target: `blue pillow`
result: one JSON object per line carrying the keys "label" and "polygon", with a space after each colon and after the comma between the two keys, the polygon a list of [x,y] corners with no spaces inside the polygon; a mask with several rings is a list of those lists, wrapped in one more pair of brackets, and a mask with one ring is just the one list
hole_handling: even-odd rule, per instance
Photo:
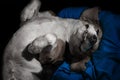
{"label": "blue pillow", "polygon": [[101,11],[99,14],[99,20],[101,24],[103,31],[103,37],[98,50],[93,54],[93,61],[92,59],[94,67],[94,68],[96,72],[95,71],[96,75],[96,78],[102,80],[120,80],[120,15],[114,14],[112,12],[106,11]]}
{"label": "blue pillow", "polygon": [[[53,80],[120,80],[120,15],[118,15],[108,11],[101,11],[99,14],[99,20],[101,24],[103,31],[103,36],[99,47],[97,51],[95,52],[94,52],[92,60],[88,62],[86,71],[82,73],[71,72],[69,66],[69,64],[65,62],[60,66],[53,76]],[[59,16],[65,18],[72,18],[79,19],[81,14],[86,8],[87,7],[83,7],[81,8],[67,8],[62,10],[58,15]]]}
{"label": "blue pillow", "polygon": [[70,8],[66,8],[62,10],[58,13],[58,16],[64,18],[70,18],[79,19],[80,17],[80,16],[85,9],[87,9],[87,7],[79,7],[81,8],[77,7],[79,8],[71,7]]}

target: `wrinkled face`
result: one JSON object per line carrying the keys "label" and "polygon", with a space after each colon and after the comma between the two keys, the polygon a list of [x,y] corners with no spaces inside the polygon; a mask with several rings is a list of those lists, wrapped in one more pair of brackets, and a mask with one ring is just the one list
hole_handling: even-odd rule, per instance
{"label": "wrinkled face", "polygon": [[100,40],[101,36],[100,37],[101,32],[100,34],[101,29],[97,27],[93,26],[95,25],[89,24],[85,24],[81,29],[80,27],[74,35],[73,33],[71,37],[70,38],[69,46],[70,44],[69,48],[70,47],[71,54],[79,54],[84,53],[94,48],[96,49],[98,46],[98,44]]}
{"label": "wrinkled face", "polygon": [[97,43],[98,39],[98,37],[99,29],[96,30],[93,25],[86,24],[86,26],[85,24],[86,29],[82,34],[82,39],[80,48],[82,52],[85,52],[90,49]]}

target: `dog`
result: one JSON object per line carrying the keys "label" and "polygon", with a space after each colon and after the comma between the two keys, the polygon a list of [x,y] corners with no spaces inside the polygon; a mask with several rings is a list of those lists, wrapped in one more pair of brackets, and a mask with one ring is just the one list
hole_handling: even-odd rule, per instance
{"label": "dog", "polygon": [[[72,54],[73,49],[72,46],[76,46],[76,50],[78,50],[79,51],[75,53],[77,54],[81,54],[81,52],[85,52],[91,48],[91,45],[86,45],[90,43],[88,39],[90,38],[94,41],[91,41],[93,45],[94,44],[98,41],[96,39],[97,35],[97,31],[98,32],[100,31],[94,28],[95,26],[86,22],[81,20],[69,19],[64,19],[54,16],[50,15],[52,14],[47,11],[45,12],[39,12],[40,4],[39,0],[32,0],[31,3],[26,6],[22,13],[21,20],[22,24],[20,28],[16,31],[6,47],[4,52],[3,79],[6,80],[44,80],[37,76],[38,73],[42,73],[43,70],[44,72],[44,64],[48,63],[50,64],[54,64],[58,61],[62,61],[63,59],[64,52],[65,48],[65,44],[66,42],[72,44],[69,46],[71,46],[70,50]],[[26,54],[31,55],[30,58],[25,58]],[[75,39],[75,44],[73,44],[73,42]],[[89,32],[89,37],[87,36]],[[94,37],[95,39],[95,40],[93,39]],[[37,57],[35,56],[38,55]]]}

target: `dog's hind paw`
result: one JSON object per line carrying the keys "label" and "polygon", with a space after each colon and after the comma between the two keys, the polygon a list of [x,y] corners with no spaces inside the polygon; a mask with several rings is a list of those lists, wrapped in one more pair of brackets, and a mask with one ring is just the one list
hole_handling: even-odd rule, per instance
{"label": "dog's hind paw", "polygon": [[28,20],[31,19],[35,14],[36,16],[39,11],[40,5],[41,7],[41,2],[38,0],[31,0],[31,1],[24,9],[21,14],[21,21],[23,21],[23,22]]}

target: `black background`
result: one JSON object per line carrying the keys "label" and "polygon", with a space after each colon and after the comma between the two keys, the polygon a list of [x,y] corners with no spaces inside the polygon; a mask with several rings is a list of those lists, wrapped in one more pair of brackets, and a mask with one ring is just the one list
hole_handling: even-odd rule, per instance
{"label": "black background", "polygon": [[[5,47],[9,40],[15,32],[20,26],[19,27],[20,21],[20,14],[22,10],[30,1],[31,0],[6,0],[2,1],[2,0],[0,2],[0,15],[1,13],[0,17],[0,21],[1,19],[0,24],[0,65],[1,65],[0,69],[2,70],[2,65],[3,63],[2,64],[3,52]],[[108,10],[115,13],[120,14],[120,8],[119,10],[120,4],[120,2],[117,2],[120,0],[41,0],[42,4],[40,11],[49,10],[51,10],[57,14],[60,10],[66,7],[76,7],[85,6],[89,7],[98,6],[103,10]],[[2,80],[1,78],[0,80]]]}

